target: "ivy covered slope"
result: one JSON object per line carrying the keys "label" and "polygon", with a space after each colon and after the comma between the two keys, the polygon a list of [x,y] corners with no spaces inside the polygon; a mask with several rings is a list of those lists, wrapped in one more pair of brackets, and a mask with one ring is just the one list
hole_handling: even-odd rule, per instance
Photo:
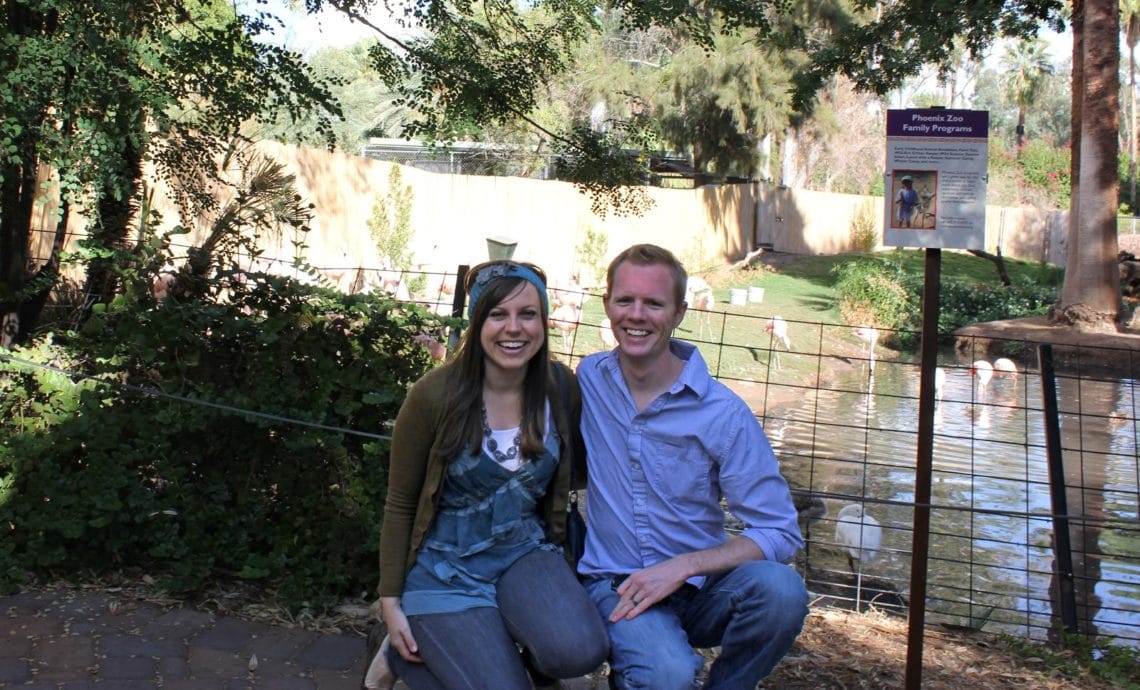
{"label": "ivy covered slope", "polygon": [[[372,295],[345,295],[276,277],[253,275],[242,282],[229,280],[229,301],[169,299],[157,304],[147,291],[139,297],[129,291],[77,332],[48,338],[12,352],[13,360],[0,363],[0,589],[10,591],[31,578],[126,569],[153,576],[173,591],[191,592],[215,578],[234,577],[260,580],[279,591],[284,601],[317,603],[372,590],[377,578],[377,543],[386,485],[387,427],[395,417],[407,389],[430,365],[426,351],[412,343],[411,335],[439,327],[436,317],[417,308]],[[55,368],[31,367],[16,359]]]}

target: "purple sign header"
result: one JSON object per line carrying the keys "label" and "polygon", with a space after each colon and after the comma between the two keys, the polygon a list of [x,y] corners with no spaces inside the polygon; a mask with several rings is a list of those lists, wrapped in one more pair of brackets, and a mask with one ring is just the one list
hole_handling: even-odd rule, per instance
{"label": "purple sign header", "polygon": [[887,110],[887,137],[923,137],[984,138],[988,137],[988,111],[940,109],[908,109],[904,110]]}

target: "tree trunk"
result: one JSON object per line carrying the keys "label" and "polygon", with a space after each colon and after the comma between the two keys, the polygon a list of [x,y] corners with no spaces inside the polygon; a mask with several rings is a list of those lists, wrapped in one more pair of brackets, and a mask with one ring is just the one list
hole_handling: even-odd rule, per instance
{"label": "tree trunk", "polygon": [[788,127],[785,130],[785,137],[783,146],[781,152],[782,156],[781,173],[781,184],[786,187],[790,187],[794,186],[796,173],[795,168],[796,128]]}
{"label": "tree trunk", "polygon": [[1025,105],[1019,105],[1018,110],[1018,118],[1016,128],[1016,151],[1019,159],[1024,145],[1025,133],[1026,110],[1027,109]]}
{"label": "tree trunk", "polygon": [[[86,321],[94,304],[109,304],[120,289],[120,277],[116,267],[121,261],[121,254],[129,250],[129,226],[137,212],[136,201],[142,181],[142,142],[145,136],[142,112],[132,103],[124,103],[119,118],[122,124],[118,131],[129,131],[128,126],[138,134],[124,142],[121,155],[115,163],[116,171],[104,173],[104,183],[96,206],[97,216],[91,239],[98,247],[115,251],[109,258],[93,258],[88,265],[85,291],[86,296],[80,320]],[[129,88],[123,88],[123,93],[130,93]]]}
{"label": "tree trunk", "polygon": [[1119,52],[1116,38],[1119,32],[1118,3],[1105,0],[1075,0],[1073,15],[1073,192],[1067,240],[1066,273],[1060,301],[1051,312],[1054,321],[1071,325],[1076,329],[1093,332],[1113,332],[1123,310],[1117,264],[1116,214],[1119,182],[1117,170],[1119,119]]}
{"label": "tree trunk", "polygon": [[1132,209],[1132,216],[1138,216],[1136,207],[1137,140],[1136,93],[1135,70],[1135,43],[1129,45],[1130,118],[1129,137],[1129,204]]}

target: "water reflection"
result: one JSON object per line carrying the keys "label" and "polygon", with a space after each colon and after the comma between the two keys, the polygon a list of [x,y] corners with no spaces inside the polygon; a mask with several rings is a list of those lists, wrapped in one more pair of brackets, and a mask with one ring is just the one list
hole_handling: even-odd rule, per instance
{"label": "water reflection", "polygon": [[[943,364],[948,376],[935,415],[928,605],[928,618],[1042,639],[1060,620],[1049,591],[1057,589],[1053,561],[1051,509],[1039,380],[1035,373],[994,377],[981,395],[966,365]],[[769,411],[765,423],[792,486],[824,495],[832,517],[844,503],[867,496],[867,512],[883,525],[883,550],[863,569],[904,589],[909,582],[914,470],[917,438],[918,368],[913,364],[880,361],[871,377],[865,371],[835,378],[826,389],[804,391],[790,408]],[[1138,532],[1136,422],[1138,411],[1133,381],[1060,378],[1058,386],[1070,514],[1077,516],[1070,529],[1076,567],[1075,585],[1081,631],[1115,636],[1130,644],[1140,643],[1140,536]],[[811,533],[805,559],[814,573],[842,574],[846,564],[839,548],[826,537],[835,530],[831,522]]]}

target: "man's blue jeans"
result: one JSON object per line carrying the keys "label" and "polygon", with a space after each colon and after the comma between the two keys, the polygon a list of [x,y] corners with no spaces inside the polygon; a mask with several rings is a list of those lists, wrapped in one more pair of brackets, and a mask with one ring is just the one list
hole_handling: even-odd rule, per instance
{"label": "man's blue jeans", "polygon": [[607,620],[619,599],[613,579],[586,579],[586,589],[607,625],[610,638],[613,683],[620,689],[691,690],[696,687],[703,660],[692,648],[721,646],[721,653],[712,666],[705,688],[711,690],[753,690],[794,644],[807,614],[807,593],[802,579],[792,567],[771,561],[751,561],[723,574],[710,576],[700,590],[688,584],[634,619],[612,623]]}
{"label": "man's blue jeans", "polygon": [[531,690],[532,685],[516,643],[524,648],[526,665],[549,678],[573,678],[594,671],[605,659],[609,648],[604,625],[565,559],[554,551],[536,550],[519,559],[505,571],[496,585],[498,608],[482,607],[458,612],[409,616],[409,624],[425,664],[408,663],[392,648],[387,655],[389,666],[408,686],[416,690],[457,689],[485,690],[489,689]]}

